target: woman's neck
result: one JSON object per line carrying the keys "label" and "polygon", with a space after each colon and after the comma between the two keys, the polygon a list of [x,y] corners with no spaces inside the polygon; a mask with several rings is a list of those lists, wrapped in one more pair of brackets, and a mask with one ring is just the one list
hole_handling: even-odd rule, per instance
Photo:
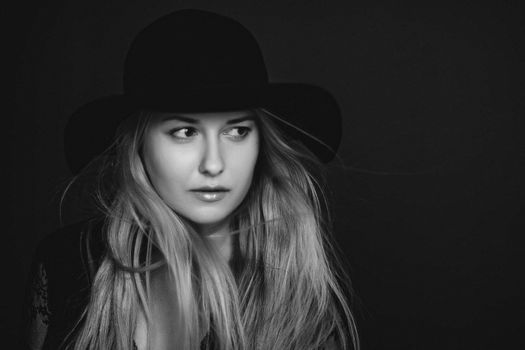
{"label": "woman's neck", "polygon": [[207,225],[201,225],[197,228],[197,232],[202,236],[208,239],[216,248],[220,255],[224,258],[226,262],[229,262],[232,256],[232,238],[229,221],[225,221],[219,224]]}
{"label": "woman's neck", "polygon": [[232,256],[232,238],[228,230],[222,234],[212,235],[207,237],[210,241],[216,248],[220,255],[220,256],[224,258],[226,262],[229,262]]}

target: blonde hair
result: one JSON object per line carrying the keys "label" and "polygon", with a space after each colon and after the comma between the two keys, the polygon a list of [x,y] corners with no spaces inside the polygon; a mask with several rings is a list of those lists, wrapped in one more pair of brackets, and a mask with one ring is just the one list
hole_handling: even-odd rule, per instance
{"label": "blonde hair", "polygon": [[232,234],[237,234],[241,265],[238,271],[233,271],[206,238],[199,235],[161,199],[150,183],[141,158],[141,145],[150,115],[146,112],[138,113],[121,126],[115,142],[111,177],[114,187],[108,187],[104,179],[98,197],[106,214],[105,230],[108,250],[94,277],[90,299],[73,346],[77,349],[131,349],[139,310],[149,319],[150,275],[152,270],[165,263],[177,292],[174,297],[179,308],[179,324],[183,325],[179,349],[198,349],[201,343],[200,330],[205,329],[213,341],[210,347],[221,349],[319,349],[331,337],[335,338],[343,349],[359,348],[356,326],[341,284],[346,278],[336,273],[330,234],[330,220],[321,185],[314,172],[321,168],[315,157],[299,142],[288,140],[264,110],[256,109],[257,121],[261,137],[261,146],[250,190],[243,202],[232,214]]}

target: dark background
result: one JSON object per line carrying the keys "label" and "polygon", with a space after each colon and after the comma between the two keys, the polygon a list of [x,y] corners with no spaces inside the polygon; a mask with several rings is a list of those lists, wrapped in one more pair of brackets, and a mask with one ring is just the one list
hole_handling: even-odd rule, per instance
{"label": "dark background", "polygon": [[[259,40],[272,80],[314,83],[330,89],[339,100],[345,118],[340,160],[329,165],[337,240],[346,258],[360,304],[356,307],[364,349],[493,349],[525,346],[520,333],[524,331],[524,268],[523,153],[523,74],[524,50],[523,5],[495,1],[489,6],[476,2],[466,5],[420,5],[370,6],[367,2],[293,1],[68,1],[22,2],[6,12],[7,52],[15,61],[4,68],[16,78],[11,101],[2,118],[3,139],[7,141],[7,153],[1,159],[9,209],[3,232],[4,268],[2,315],[3,347],[7,349],[18,333],[25,283],[33,249],[42,237],[59,226],[58,201],[70,174],[63,159],[62,132],[67,117],[76,107],[100,96],[120,92],[123,59],[130,41],[140,28],[171,10],[189,7],[207,9],[234,17],[249,28]],[[74,215],[66,215],[65,222],[74,220]]]}

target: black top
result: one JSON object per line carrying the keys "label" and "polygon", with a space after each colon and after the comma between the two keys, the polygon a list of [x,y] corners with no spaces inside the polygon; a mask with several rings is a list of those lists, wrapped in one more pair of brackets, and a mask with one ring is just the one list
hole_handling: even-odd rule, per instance
{"label": "black top", "polygon": [[101,232],[102,220],[96,219],[92,219],[64,227],[45,237],[38,246],[32,262],[31,274],[27,296],[27,310],[25,332],[23,339],[25,349],[64,349],[70,332],[74,332],[84,310],[89,300],[90,288],[90,282],[94,271],[103,257],[104,245]]}
{"label": "black top", "polygon": [[[44,238],[39,244],[33,259],[30,283],[28,288],[25,333],[23,340],[23,349],[40,350],[48,350],[64,349],[73,340],[84,310],[89,301],[91,282],[96,270],[104,256],[105,248],[101,219],[90,219],[79,223],[61,228]],[[336,349],[335,342],[332,336],[323,349]],[[206,337],[201,344],[201,348],[213,343],[213,339]]]}

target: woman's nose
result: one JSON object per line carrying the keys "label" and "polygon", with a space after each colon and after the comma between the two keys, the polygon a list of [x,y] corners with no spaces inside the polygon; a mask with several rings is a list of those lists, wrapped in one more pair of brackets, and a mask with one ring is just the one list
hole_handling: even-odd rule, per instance
{"label": "woman's nose", "polygon": [[205,144],[204,151],[199,167],[199,172],[205,175],[212,176],[216,176],[222,173],[224,169],[224,162],[222,158],[221,152],[218,140],[207,140]]}

